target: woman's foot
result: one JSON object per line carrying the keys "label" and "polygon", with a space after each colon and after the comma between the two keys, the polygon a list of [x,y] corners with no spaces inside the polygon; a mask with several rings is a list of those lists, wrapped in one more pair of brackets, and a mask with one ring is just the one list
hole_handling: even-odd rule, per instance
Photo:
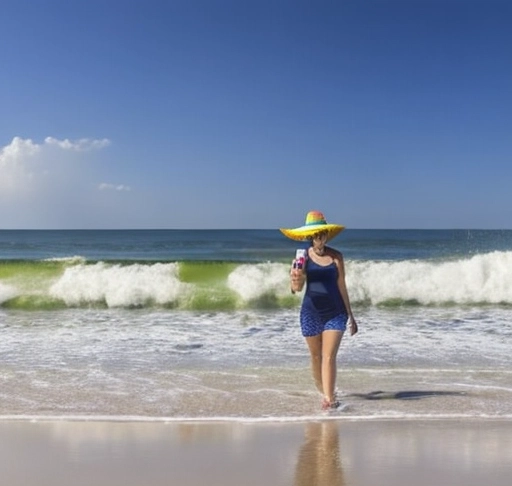
{"label": "woman's foot", "polygon": [[326,411],[330,410],[334,410],[338,409],[341,405],[341,403],[335,398],[332,400],[330,400],[326,397],[324,397],[322,403],[322,410]]}

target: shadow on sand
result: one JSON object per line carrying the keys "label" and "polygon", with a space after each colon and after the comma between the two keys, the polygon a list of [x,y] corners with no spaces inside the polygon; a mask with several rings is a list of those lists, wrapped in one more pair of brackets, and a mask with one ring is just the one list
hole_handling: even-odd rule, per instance
{"label": "shadow on sand", "polygon": [[375,391],[367,393],[359,393],[351,394],[348,396],[369,400],[417,400],[425,398],[441,396],[467,396],[467,393],[463,392],[445,391],[428,391],[410,390],[408,391],[389,392],[383,391]]}

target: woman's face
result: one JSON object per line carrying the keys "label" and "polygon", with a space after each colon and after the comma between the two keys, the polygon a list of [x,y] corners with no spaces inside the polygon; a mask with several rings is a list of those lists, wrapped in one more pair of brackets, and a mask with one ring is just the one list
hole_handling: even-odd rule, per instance
{"label": "woman's face", "polygon": [[313,247],[317,248],[321,248],[325,245],[327,238],[328,231],[322,231],[317,233],[312,237],[312,239]]}

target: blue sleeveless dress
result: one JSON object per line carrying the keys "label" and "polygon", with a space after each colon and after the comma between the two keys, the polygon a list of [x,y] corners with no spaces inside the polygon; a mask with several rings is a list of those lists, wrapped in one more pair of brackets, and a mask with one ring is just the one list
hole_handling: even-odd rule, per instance
{"label": "blue sleeveless dress", "polygon": [[345,331],[348,318],[347,312],[341,295],[339,291],[337,280],[338,278],[338,269],[334,262],[325,266],[320,265],[308,258],[306,262],[306,274],[307,280],[305,293],[302,304],[300,315],[300,323],[303,336],[307,337],[319,335],[326,330],[330,330]]}

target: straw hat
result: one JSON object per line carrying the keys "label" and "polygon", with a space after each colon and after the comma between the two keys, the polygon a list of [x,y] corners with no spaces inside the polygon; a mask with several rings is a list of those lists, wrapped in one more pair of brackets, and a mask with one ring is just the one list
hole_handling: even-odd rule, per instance
{"label": "straw hat", "polygon": [[303,241],[322,231],[328,231],[327,240],[330,240],[340,233],[345,227],[341,225],[327,223],[323,214],[319,211],[311,211],[307,213],[305,223],[303,226],[293,229],[285,229],[281,228],[280,231],[289,238],[298,241]]}

